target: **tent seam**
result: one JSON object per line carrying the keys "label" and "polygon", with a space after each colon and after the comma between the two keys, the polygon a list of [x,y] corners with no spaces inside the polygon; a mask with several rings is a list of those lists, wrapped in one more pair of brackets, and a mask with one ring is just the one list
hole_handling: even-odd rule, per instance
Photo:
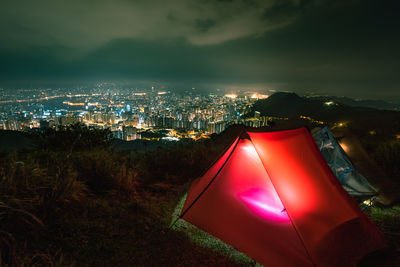
{"label": "tent seam", "polygon": [[[297,235],[301,242],[311,262],[315,267],[316,265],[316,264],[313,259],[310,252],[308,250],[303,239],[297,229],[290,215],[289,216],[289,212],[285,205],[284,206],[284,210],[286,210],[286,212],[290,220],[292,226]],[[270,177],[271,177],[268,172],[265,165],[261,159],[261,158],[256,148],[256,147],[250,137],[250,140],[256,152],[258,157],[260,160],[265,171],[269,178]],[[271,183],[273,187],[279,198],[279,199],[282,203],[283,204],[282,200],[271,178],[270,179]]]}

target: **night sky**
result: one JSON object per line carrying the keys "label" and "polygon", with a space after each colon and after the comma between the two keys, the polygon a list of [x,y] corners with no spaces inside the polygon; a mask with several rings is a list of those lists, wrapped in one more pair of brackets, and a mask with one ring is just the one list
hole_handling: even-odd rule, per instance
{"label": "night sky", "polygon": [[400,101],[400,1],[372,0],[367,1],[339,0],[166,0],[72,0],[66,1],[42,0],[1,0],[0,15],[0,86],[28,84],[64,83],[70,81],[113,81],[156,82],[173,87],[221,88],[228,90],[242,88],[286,90],[302,93],[314,93]]}

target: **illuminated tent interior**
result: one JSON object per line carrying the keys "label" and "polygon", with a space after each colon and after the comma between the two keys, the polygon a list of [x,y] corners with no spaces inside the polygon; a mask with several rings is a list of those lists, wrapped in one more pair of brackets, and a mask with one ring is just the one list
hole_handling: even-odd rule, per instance
{"label": "illuminated tent interior", "polygon": [[268,266],[353,266],[368,253],[386,247],[386,242],[376,226],[367,218],[344,190],[324,160],[310,132],[305,128],[286,131],[262,133],[249,132],[236,139],[220,158],[208,169],[204,175],[193,182],[181,212],[180,217],[227,243],[262,264]]}
{"label": "illuminated tent interior", "polygon": [[[327,126],[312,134],[325,160],[328,164],[332,171],[346,191],[352,196],[359,197],[372,196],[377,194],[377,190],[372,186],[369,183],[365,177],[357,171],[346,154],[346,153],[336,139]],[[349,149],[343,143],[344,149]]]}

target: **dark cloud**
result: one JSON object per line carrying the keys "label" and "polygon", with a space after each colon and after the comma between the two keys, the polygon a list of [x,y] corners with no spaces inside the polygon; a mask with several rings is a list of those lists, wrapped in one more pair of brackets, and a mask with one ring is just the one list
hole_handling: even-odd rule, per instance
{"label": "dark cloud", "polygon": [[80,1],[74,0],[62,3],[55,1],[19,1],[3,0],[5,8],[0,9],[0,33],[3,38],[0,44],[0,80],[83,80],[96,79],[159,80],[174,84],[232,87],[242,86],[291,90],[300,92],[313,91],[321,93],[393,99],[400,99],[398,73],[400,58],[400,43],[398,11],[400,6],[397,1],[276,0],[248,0],[214,1],[206,0],[138,1],[118,0]]}
{"label": "dark cloud", "polygon": [[[197,45],[218,44],[227,41],[261,34],[277,25],[262,19],[264,10],[271,8],[275,5],[276,0],[263,0],[245,1],[241,0],[223,1],[177,0],[166,1],[162,0],[135,1],[117,0],[77,1],[79,0],[63,1],[41,0],[36,1],[26,0],[3,0],[2,6],[7,8],[0,9],[1,33],[10,44],[22,42],[35,45],[47,45],[57,43],[73,47],[88,49],[100,46],[110,41],[123,38],[132,39],[158,40],[180,38]],[[16,29],[24,27],[23,33]],[[29,34],[31,38],[26,38]]]}
{"label": "dark cloud", "polygon": [[216,25],[216,22],[214,20],[208,19],[199,19],[195,21],[196,27],[200,32],[205,32],[209,31],[212,27]]}

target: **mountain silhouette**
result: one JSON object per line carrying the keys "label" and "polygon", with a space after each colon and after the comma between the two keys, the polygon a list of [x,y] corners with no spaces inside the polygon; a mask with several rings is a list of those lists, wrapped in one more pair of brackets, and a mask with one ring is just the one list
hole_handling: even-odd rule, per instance
{"label": "mountain silhouette", "polygon": [[253,107],[253,111],[259,111],[262,115],[269,116],[296,118],[302,115],[305,116],[309,116],[315,119],[327,121],[341,119],[348,116],[365,112],[376,111],[375,109],[363,107],[354,107],[338,103],[334,103],[330,105],[325,104],[325,102],[321,100],[312,98],[302,97],[294,93],[277,92],[266,99],[258,100]]}

